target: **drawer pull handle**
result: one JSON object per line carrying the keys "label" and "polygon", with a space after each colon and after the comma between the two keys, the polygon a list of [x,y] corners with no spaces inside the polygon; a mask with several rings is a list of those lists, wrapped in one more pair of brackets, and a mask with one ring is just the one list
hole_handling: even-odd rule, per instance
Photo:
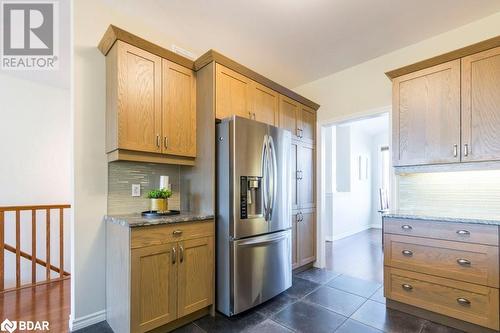
{"label": "drawer pull handle", "polygon": [[179,248],[179,257],[180,263],[183,263],[184,257],[184,249],[182,245],[180,245]]}
{"label": "drawer pull handle", "polygon": [[470,235],[470,232],[466,230],[458,230],[456,233],[459,235],[464,236],[466,235]]}
{"label": "drawer pull handle", "polygon": [[413,229],[411,225],[403,225],[400,227],[404,230],[409,230]]}
{"label": "drawer pull handle", "polygon": [[181,235],[183,233],[182,230],[175,230],[171,233],[174,235]]}
{"label": "drawer pull handle", "polygon": [[403,255],[409,257],[413,256],[413,252],[410,250],[403,250],[402,253]]}
{"label": "drawer pull handle", "polygon": [[176,262],[176,250],[173,246],[172,251],[172,264],[175,264]]}
{"label": "drawer pull handle", "polygon": [[413,287],[409,284],[402,284],[402,288],[406,291],[412,291],[413,289]]}
{"label": "drawer pull handle", "polygon": [[468,259],[459,258],[458,260],[457,258],[457,263],[462,266],[469,266],[471,265],[471,261],[467,260]]}
{"label": "drawer pull handle", "polygon": [[470,306],[471,302],[468,299],[464,298],[457,298],[457,303],[463,306]]}

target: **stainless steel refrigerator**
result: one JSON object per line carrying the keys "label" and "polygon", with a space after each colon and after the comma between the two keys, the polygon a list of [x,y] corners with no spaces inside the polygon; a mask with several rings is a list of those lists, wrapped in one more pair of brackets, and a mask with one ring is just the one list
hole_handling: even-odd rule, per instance
{"label": "stainless steel refrigerator", "polygon": [[291,190],[290,159],[291,135],[289,131],[252,120],[233,116],[217,124],[217,257],[217,310],[228,316],[234,315],[251,308],[275,296],[292,286],[291,245]]}

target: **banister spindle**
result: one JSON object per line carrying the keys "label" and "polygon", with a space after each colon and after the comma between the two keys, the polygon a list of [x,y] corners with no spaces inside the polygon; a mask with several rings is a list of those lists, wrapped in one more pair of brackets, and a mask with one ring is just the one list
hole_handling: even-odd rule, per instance
{"label": "banister spindle", "polygon": [[46,280],[50,280],[51,271],[50,268],[51,264],[50,263],[50,224],[50,209],[46,209]]}
{"label": "banister spindle", "polygon": [[15,212],[16,226],[15,225],[16,231],[16,288],[19,288],[21,284],[21,278],[20,265],[21,267],[20,258],[20,245],[21,247],[20,240],[20,211],[18,208]]}
{"label": "banister spindle", "polygon": [[6,213],[2,210],[0,210],[0,292],[4,290],[4,239],[4,213]]}
{"label": "banister spindle", "polygon": [[37,253],[36,248],[36,243],[37,235],[36,237],[37,232],[36,227],[36,210],[32,208],[31,212],[32,220],[32,226],[31,224],[32,232],[32,280],[32,284],[36,284],[36,257]]}
{"label": "banister spindle", "polygon": [[63,208],[59,208],[59,257],[60,255],[59,261],[60,277],[61,279],[64,275],[64,244],[63,240],[64,236],[64,226],[63,228],[64,219]]}

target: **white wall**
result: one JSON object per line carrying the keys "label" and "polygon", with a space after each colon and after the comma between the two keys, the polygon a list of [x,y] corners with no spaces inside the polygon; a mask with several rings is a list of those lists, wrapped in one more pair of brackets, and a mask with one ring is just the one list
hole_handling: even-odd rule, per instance
{"label": "white wall", "polygon": [[74,193],[75,197],[74,212],[74,259],[75,263],[73,279],[72,324],[75,329],[104,319],[105,301],[105,239],[103,217],[106,213],[107,177],[107,166],[105,148],[105,58],[97,48],[98,43],[109,25],[113,24],[167,48],[173,43],[172,35],[167,32],[151,28],[147,23],[147,18],[122,15],[106,5],[104,1],[94,0],[75,0],[74,5],[74,120],[75,127],[74,142]]}
{"label": "white wall", "polygon": [[389,145],[389,132],[375,134],[371,139],[371,154],[372,166],[371,170],[372,176],[371,175],[372,188],[371,199],[372,203],[371,216],[371,226],[374,227],[381,228],[382,224],[381,220],[381,216],[378,212],[380,207],[379,200],[379,189],[381,186],[381,180],[382,164],[380,151],[381,147]]}
{"label": "white wall", "polygon": [[493,37],[500,35],[500,12],[493,15],[464,26],[371,60],[312,82],[299,86],[294,90],[322,105],[318,113],[319,122],[325,122],[332,118],[366,112],[370,110],[391,105],[391,84],[389,79],[383,74],[387,71],[403,66]]}

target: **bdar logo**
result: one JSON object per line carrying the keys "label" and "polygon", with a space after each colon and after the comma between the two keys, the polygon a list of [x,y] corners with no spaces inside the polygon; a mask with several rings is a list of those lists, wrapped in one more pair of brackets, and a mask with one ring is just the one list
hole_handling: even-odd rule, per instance
{"label": "bdar logo", "polygon": [[5,319],[0,325],[0,330],[4,332],[6,332],[13,333],[17,328],[17,322],[13,321],[8,320],[10,319]]}

